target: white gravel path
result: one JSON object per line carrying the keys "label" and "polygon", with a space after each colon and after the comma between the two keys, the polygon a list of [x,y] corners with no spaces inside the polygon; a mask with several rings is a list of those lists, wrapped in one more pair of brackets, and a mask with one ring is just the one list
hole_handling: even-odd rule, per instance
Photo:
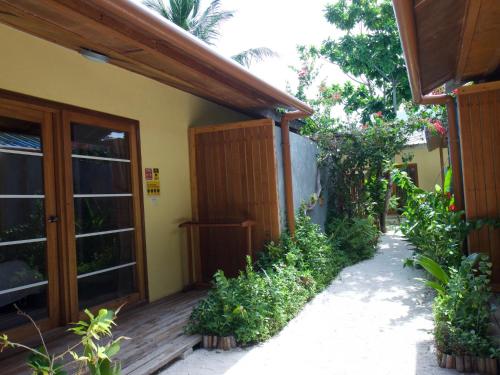
{"label": "white gravel path", "polygon": [[345,269],[335,281],[304,308],[302,312],[279,334],[264,344],[245,349],[239,349],[228,352],[197,350],[185,359],[177,362],[162,372],[161,375],[236,374],[319,374],[428,375],[438,375],[455,374],[453,370],[444,370],[437,367],[432,342],[432,317],[430,304],[432,297],[415,278],[423,275],[418,271],[402,267],[402,261],[410,254],[408,246],[398,234],[390,233],[383,236],[379,245],[379,251],[374,258]]}

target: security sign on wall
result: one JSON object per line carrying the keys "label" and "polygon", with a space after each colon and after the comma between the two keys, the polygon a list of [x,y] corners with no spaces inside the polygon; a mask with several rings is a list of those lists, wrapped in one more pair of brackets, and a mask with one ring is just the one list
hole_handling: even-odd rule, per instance
{"label": "security sign on wall", "polygon": [[148,196],[159,196],[160,194],[160,177],[159,168],[145,168],[146,191]]}

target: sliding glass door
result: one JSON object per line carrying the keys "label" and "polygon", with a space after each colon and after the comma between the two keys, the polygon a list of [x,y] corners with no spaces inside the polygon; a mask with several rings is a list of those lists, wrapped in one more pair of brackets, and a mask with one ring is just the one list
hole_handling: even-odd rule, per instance
{"label": "sliding glass door", "polygon": [[32,330],[25,318],[16,313],[18,309],[29,314],[43,330],[77,320],[84,308],[112,307],[145,299],[145,287],[143,265],[142,215],[139,165],[137,147],[137,122],[98,114],[47,107],[0,98],[0,330],[16,338],[28,337]]}
{"label": "sliding glass door", "polygon": [[66,136],[69,140],[67,158],[71,160],[72,213],[74,236],[71,240],[76,257],[76,287],[77,301],[79,309],[105,304],[111,301],[133,301],[138,299],[142,288],[142,276],[138,269],[141,259],[137,260],[141,229],[138,225],[138,197],[139,191],[137,175],[132,172],[137,169],[137,159],[134,128],[117,122],[91,116],[73,113],[65,113],[64,122]]}
{"label": "sliding glass door", "polygon": [[16,313],[18,308],[38,321],[42,329],[54,326],[57,322],[58,315],[57,264],[53,261],[57,258],[56,245],[56,232],[57,220],[54,193],[53,177],[54,175],[51,113],[4,101],[0,101],[0,332],[8,331],[25,324],[28,320]]}

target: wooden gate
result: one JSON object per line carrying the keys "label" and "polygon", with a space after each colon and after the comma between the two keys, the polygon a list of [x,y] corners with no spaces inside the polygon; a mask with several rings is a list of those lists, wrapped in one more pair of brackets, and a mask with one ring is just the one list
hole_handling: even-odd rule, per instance
{"label": "wooden gate", "polygon": [[249,219],[255,222],[252,228],[252,252],[260,251],[268,241],[278,239],[280,231],[279,224],[278,192],[274,135],[274,121],[266,119],[194,128],[189,129],[191,168],[192,201],[194,221],[201,224],[219,224],[219,226],[198,226],[198,236],[199,262],[201,266],[201,281],[209,281],[215,272],[221,268],[228,276],[234,276],[244,267],[247,250],[245,229],[237,226],[221,226],[220,224],[241,223]]}

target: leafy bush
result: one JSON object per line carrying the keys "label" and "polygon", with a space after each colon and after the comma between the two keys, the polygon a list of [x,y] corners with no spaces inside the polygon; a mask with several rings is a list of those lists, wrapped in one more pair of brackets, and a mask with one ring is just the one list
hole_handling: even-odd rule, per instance
{"label": "leafy bush", "polygon": [[279,265],[266,272],[256,272],[248,258],[248,263],[245,271],[235,278],[227,278],[221,270],[215,274],[214,287],[207,297],[194,309],[187,328],[188,332],[210,334],[225,336],[233,334],[240,343],[244,344],[266,340],[283,327],[301,308],[311,297],[314,293],[315,287],[314,279],[309,275],[298,271],[295,267]]}
{"label": "leafy bush", "polygon": [[429,258],[421,257],[417,261],[437,280],[426,283],[438,291],[434,306],[435,326],[435,338],[437,347],[443,352],[458,355],[471,355],[484,357],[494,354],[495,347],[489,333],[492,309],[489,301],[491,297],[490,286],[491,264],[485,255],[473,254],[468,257],[463,257],[459,269],[451,269],[450,274]]}
{"label": "leafy bush", "polygon": [[406,194],[406,203],[403,214],[405,219],[401,225],[402,233],[417,247],[417,252],[430,258],[445,267],[459,267],[461,260],[463,243],[472,226],[463,219],[464,212],[456,210],[453,196],[436,185],[435,191],[427,192],[415,186],[411,180],[405,172],[397,171],[394,176],[394,181]]}
{"label": "leafy bush", "polygon": [[379,236],[379,232],[372,217],[368,216],[367,218],[341,219],[335,219],[331,220],[327,227],[327,231],[335,245],[335,247],[344,253],[348,263],[353,264],[366,259],[373,257]]}
{"label": "leafy bush", "polygon": [[[234,335],[237,341],[242,344],[264,341],[284,327],[316,293],[326,287],[329,283],[351,260],[347,253],[336,248],[326,235],[305,214],[300,214],[297,219],[297,227],[294,239],[284,235],[279,243],[271,243],[260,256],[254,268],[249,257],[245,271],[235,278],[227,278],[221,270],[214,275],[214,287],[193,311],[186,332],[223,336]],[[343,229],[350,230],[347,224]],[[372,254],[376,240],[372,245]],[[377,233],[377,229],[371,229]]]}

